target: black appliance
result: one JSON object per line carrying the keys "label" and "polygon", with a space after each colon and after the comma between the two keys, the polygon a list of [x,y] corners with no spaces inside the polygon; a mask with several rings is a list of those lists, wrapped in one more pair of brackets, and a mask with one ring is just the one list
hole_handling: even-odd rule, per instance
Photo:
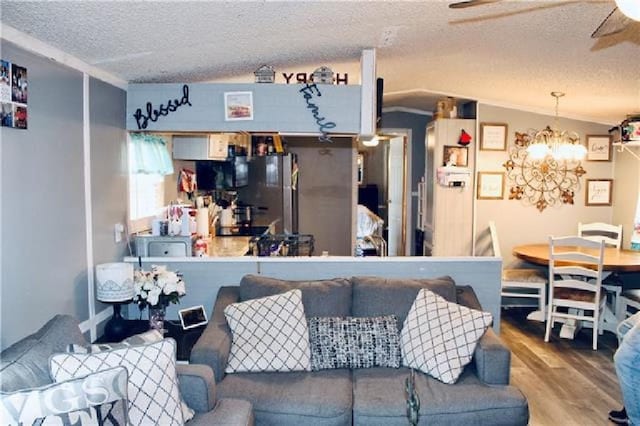
{"label": "black appliance", "polygon": [[234,189],[248,185],[248,164],[245,156],[237,156],[228,161],[223,161],[201,160],[195,161],[196,165],[196,173],[198,189],[207,191],[214,190]]}

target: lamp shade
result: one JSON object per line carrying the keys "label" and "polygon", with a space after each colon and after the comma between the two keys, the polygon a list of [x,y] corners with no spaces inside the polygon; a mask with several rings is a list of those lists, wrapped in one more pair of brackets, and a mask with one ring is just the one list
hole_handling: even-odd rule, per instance
{"label": "lamp shade", "polygon": [[133,265],[125,263],[105,263],[96,266],[96,296],[98,300],[105,302],[120,302],[129,300],[133,298],[135,294],[133,279]]}
{"label": "lamp shade", "polygon": [[636,0],[615,0],[617,6],[623,14],[632,19],[636,21],[640,21],[640,1]]}

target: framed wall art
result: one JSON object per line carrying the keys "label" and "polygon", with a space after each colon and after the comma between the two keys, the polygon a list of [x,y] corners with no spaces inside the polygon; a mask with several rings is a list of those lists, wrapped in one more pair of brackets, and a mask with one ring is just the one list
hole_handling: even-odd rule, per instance
{"label": "framed wall art", "polygon": [[611,161],[612,145],[612,141],[610,135],[586,135],[587,147],[587,160],[592,161]]}
{"label": "framed wall art", "polygon": [[253,120],[253,105],[252,92],[224,92],[225,116],[225,121],[246,120]]}
{"label": "framed wall art", "polygon": [[585,206],[612,206],[612,199],[613,179],[586,179],[586,197]]}
{"label": "framed wall art", "polygon": [[504,123],[480,123],[480,150],[491,151],[506,151],[507,143],[507,139],[508,125]]}
{"label": "framed wall art", "polygon": [[477,199],[482,200],[502,200],[504,196],[505,176],[505,172],[478,172],[477,189]]}
{"label": "framed wall art", "polygon": [[468,148],[459,146],[449,145],[444,145],[443,150],[443,166],[449,166],[468,167]]}

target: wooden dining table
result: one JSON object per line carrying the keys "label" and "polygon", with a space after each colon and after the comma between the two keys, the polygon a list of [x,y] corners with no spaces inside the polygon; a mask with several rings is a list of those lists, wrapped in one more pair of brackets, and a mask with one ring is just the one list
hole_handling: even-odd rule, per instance
{"label": "wooden dining table", "polygon": [[[614,248],[616,247],[605,247],[604,252],[603,267],[603,271],[610,272],[640,272],[640,251],[636,251]],[[513,254],[520,259],[533,263],[541,265],[548,265],[550,253],[548,243],[530,244],[517,246],[513,248]],[[558,247],[558,250],[566,251],[567,250],[575,251],[597,255],[597,250],[573,247]]]}
{"label": "wooden dining table", "polygon": [[[636,272],[640,272],[640,251],[636,251],[614,248],[616,247],[604,247],[603,272],[603,279],[615,272],[619,273]],[[548,243],[541,243],[537,244],[530,244],[515,246],[512,253],[517,257],[528,262],[540,265],[549,265],[550,252]],[[604,312],[603,317],[604,329],[615,333],[617,325],[619,321],[616,314],[616,308],[607,303]],[[566,322],[563,326],[559,335],[564,338],[573,338],[578,329],[579,325],[572,322]],[[574,247],[556,247],[562,251],[574,251],[598,255],[597,249],[590,249]]]}

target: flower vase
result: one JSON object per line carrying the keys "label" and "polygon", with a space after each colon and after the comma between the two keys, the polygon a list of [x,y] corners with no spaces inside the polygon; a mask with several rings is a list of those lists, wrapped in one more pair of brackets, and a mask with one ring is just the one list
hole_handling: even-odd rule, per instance
{"label": "flower vase", "polygon": [[160,333],[164,334],[166,330],[164,328],[164,323],[166,311],[164,306],[157,306],[153,307],[149,306],[149,323],[150,329],[154,329],[159,331]]}

